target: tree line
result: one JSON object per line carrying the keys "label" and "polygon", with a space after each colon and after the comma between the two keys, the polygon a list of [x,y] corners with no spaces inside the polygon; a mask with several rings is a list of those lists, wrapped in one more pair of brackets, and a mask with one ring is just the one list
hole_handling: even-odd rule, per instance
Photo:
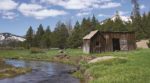
{"label": "tree line", "polygon": [[71,24],[66,24],[62,22],[59,21],[56,25],[56,26],[54,30],[55,31],[51,31],[49,25],[44,31],[44,28],[42,24],[39,25],[36,32],[33,30],[31,26],[29,28],[26,34],[26,39],[25,44],[27,48],[33,47],[46,48],[52,48],[50,47],[57,48],[77,48],[82,46],[82,38],[87,34],[94,30],[107,31],[114,31],[112,32],[121,31],[119,32],[126,31],[133,31],[137,34],[136,35],[137,40],[143,39],[147,39],[150,38],[150,11],[149,13],[145,13],[142,15],[137,16],[139,17],[133,18],[132,17],[132,21],[126,22],[125,22],[121,20],[119,15],[117,15],[117,17],[114,21],[110,19],[106,19],[108,20],[102,24],[98,21],[94,15],[93,16],[92,18],[83,18],[83,21],[82,19],[81,23],[77,21],[73,27]]}
{"label": "tree line", "polygon": [[146,39],[150,39],[150,12],[142,14],[141,16],[140,11],[138,0],[131,0],[133,7],[133,8],[130,18],[131,16],[132,21],[127,21],[129,22],[122,21],[119,15],[120,14],[116,14],[116,18],[115,20],[107,19],[101,23],[99,22],[97,18],[93,15],[92,18],[88,17],[89,18],[82,18],[84,19],[80,22],[77,21],[73,27],[71,24],[72,23],[66,23],[68,24],[59,21],[56,25],[54,31],[51,31],[49,26],[48,26],[45,31],[44,28],[41,23],[35,32],[30,25],[30,27],[29,28],[26,34],[26,40],[24,45],[28,48],[32,47],[47,48],[77,48],[82,46],[82,39],[85,35],[94,30],[107,31],[118,32],[127,31],[131,31],[135,32],[136,38],[137,40]]}
{"label": "tree line", "polygon": [[94,15],[91,20],[91,18],[84,18],[81,24],[80,22],[79,24],[78,20],[73,27],[72,27],[71,23],[64,23],[60,21],[57,23],[55,28],[54,31],[51,31],[49,26],[45,29],[42,24],[39,25],[35,33],[35,29],[34,31],[31,25],[26,33],[25,38],[26,36],[26,41],[24,42],[24,46],[27,48],[33,47],[46,48],[63,48],[61,49],[66,48],[76,48],[81,46],[82,44],[82,37],[89,33],[91,31],[96,29],[96,27],[100,26],[98,20],[97,21]]}

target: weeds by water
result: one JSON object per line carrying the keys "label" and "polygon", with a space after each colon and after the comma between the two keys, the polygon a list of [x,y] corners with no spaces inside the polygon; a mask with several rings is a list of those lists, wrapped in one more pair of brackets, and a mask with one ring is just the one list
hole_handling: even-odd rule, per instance
{"label": "weeds by water", "polygon": [[24,74],[30,71],[32,70],[29,68],[22,68],[14,67],[10,65],[6,64],[5,63],[1,58],[0,60],[0,79],[4,78],[13,77],[17,75]]}

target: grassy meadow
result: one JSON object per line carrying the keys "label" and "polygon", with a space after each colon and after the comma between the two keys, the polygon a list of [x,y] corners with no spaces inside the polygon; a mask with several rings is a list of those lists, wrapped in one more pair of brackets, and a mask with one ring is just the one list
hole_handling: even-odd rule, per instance
{"label": "grassy meadow", "polygon": [[[34,58],[38,58],[45,59],[49,57],[52,57],[59,54],[59,50],[54,50],[56,49],[52,50],[54,49],[50,50],[43,50],[43,53],[31,53],[31,51],[29,50],[0,50],[0,57],[3,58],[22,58],[20,57],[25,58],[29,58],[27,59]],[[81,49],[68,49],[64,50],[65,54],[72,56],[77,56],[84,55],[84,54]]]}
{"label": "grassy meadow", "polygon": [[30,50],[0,50],[0,58],[9,59],[15,59],[30,60],[37,60],[44,61],[59,62],[68,64],[77,65],[77,61],[78,63],[81,58],[81,56],[85,56],[87,55],[83,53],[81,49],[67,49],[63,51],[66,53],[63,53],[68,55],[68,56],[64,58],[58,57],[55,56],[60,55],[61,55],[59,51],[61,50],[52,49],[54,50],[42,50],[42,52],[36,53],[32,53],[32,51]]}
{"label": "grassy meadow", "polygon": [[150,49],[140,49],[142,50],[138,50],[129,52],[122,52],[106,53],[96,55],[98,56],[104,56],[109,55],[119,57],[126,57],[126,60],[122,59],[123,60],[110,60],[97,63],[91,64],[86,65],[85,76],[87,76],[89,83],[150,83]]}
{"label": "grassy meadow", "polygon": [[[59,50],[44,50],[44,52],[42,53],[31,53],[31,51],[29,50],[0,50],[0,58],[20,59],[31,60],[37,60],[54,61],[58,61],[66,63],[71,63],[76,65],[80,65],[80,70],[73,74],[75,76],[83,80],[85,81],[83,82],[94,83],[150,83],[150,49],[138,49],[134,51],[126,52],[109,52],[98,54],[94,54],[86,55],[88,54],[83,54],[81,49],[66,49],[64,53],[68,55],[67,58],[55,58],[55,55],[59,55]],[[86,63],[90,60],[91,56],[96,58],[97,57],[104,56],[108,56],[123,57],[126,59],[113,59],[99,62],[90,64]]]}

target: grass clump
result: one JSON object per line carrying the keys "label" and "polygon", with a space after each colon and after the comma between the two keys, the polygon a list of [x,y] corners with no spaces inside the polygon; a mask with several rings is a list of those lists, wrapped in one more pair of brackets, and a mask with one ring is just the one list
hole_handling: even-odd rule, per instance
{"label": "grass clump", "polygon": [[82,80],[85,78],[83,78],[84,76],[80,71],[76,71],[78,72],[73,73],[73,77],[74,76]]}
{"label": "grass clump", "polygon": [[31,69],[29,68],[22,68],[14,67],[10,65],[6,64],[5,63],[1,58],[0,61],[0,79],[11,77],[15,77],[13,76],[24,74],[31,71]]}
{"label": "grass clump", "polygon": [[13,77],[19,75],[24,74],[31,71],[31,69],[29,68],[19,68],[13,67],[9,67],[4,69],[2,69],[4,70],[0,72],[0,79],[11,77]]}

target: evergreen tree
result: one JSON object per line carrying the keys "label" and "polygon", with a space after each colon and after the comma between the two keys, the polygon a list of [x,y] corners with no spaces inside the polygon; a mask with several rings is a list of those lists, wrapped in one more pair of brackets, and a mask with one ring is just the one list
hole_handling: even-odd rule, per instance
{"label": "evergreen tree", "polygon": [[142,18],[140,14],[140,10],[138,0],[131,0],[132,4],[133,4],[133,8],[132,15],[131,14],[132,21],[133,31],[135,31],[136,37],[138,40],[143,39],[145,35],[144,34],[146,33],[143,32],[142,23]]}
{"label": "evergreen tree", "polygon": [[45,32],[44,31],[43,26],[44,25],[40,24],[35,35],[34,41],[35,45],[35,47],[38,47],[43,48],[44,46],[44,42],[42,40],[42,36],[43,36]]}
{"label": "evergreen tree", "polygon": [[99,29],[102,31],[113,31],[113,26],[114,22],[110,19],[106,19],[108,20],[101,25],[102,28]]}
{"label": "evergreen tree", "polygon": [[100,28],[101,27],[99,22],[96,18],[94,14],[92,18],[92,19],[91,23],[92,21],[92,29],[95,30]]}
{"label": "evergreen tree", "polygon": [[33,30],[31,26],[30,26],[26,34],[26,40],[27,48],[28,48],[32,47],[33,41],[33,35],[34,37],[33,32]]}
{"label": "evergreen tree", "polygon": [[81,46],[82,44],[82,42],[81,31],[80,32],[81,28],[79,22],[77,21],[74,27],[73,33],[72,34],[68,39],[68,44],[70,48],[76,48]]}
{"label": "evergreen tree", "polygon": [[36,34],[39,38],[40,40],[40,38],[44,33],[43,25],[41,24],[40,24],[36,33]]}
{"label": "evergreen tree", "polygon": [[133,5],[133,9],[131,14],[132,18],[138,18],[136,17],[140,16],[140,10],[138,0],[131,0],[131,2]]}
{"label": "evergreen tree", "polygon": [[[141,17],[141,21],[140,26],[141,24],[140,28],[141,27],[138,32],[138,39],[145,39],[150,38],[150,35],[149,37],[150,33],[150,27],[149,29],[150,25],[150,20],[149,22],[150,17],[149,14],[145,14],[145,12]],[[139,37],[139,35],[140,35],[140,36]]]}
{"label": "evergreen tree", "polygon": [[81,27],[81,37],[83,37],[89,33],[95,29],[93,28],[92,27],[92,23],[90,18],[85,19],[87,18],[83,18],[81,25],[82,29]]}
{"label": "evergreen tree", "polygon": [[46,30],[45,31],[45,32],[42,37],[43,47],[48,48],[50,48],[51,44],[51,31],[49,25]]}
{"label": "evergreen tree", "polygon": [[125,22],[122,21],[120,17],[118,10],[116,13],[116,19],[114,21],[112,29],[113,27],[113,31],[118,31],[122,32],[123,31],[127,31],[128,30],[125,26]]}
{"label": "evergreen tree", "polygon": [[55,29],[53,33],[53,40],[52,38],[54,47],[57,47],[62,49],[67,47],[67,40],[69,36],[69,35],[66,25],[64,23],[58,22]]}

